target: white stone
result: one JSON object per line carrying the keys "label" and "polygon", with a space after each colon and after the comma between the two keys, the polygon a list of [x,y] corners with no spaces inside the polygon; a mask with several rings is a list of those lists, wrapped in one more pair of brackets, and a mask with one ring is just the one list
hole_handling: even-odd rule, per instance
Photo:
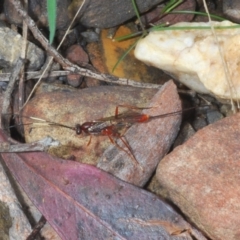
{"label": "white stone", "polygon": [[[200,93],[211,94],[222,99],[230,99],[232,95],[235,100],[240,98],[240,28],[231,28],[226,29],[216,29],[217,38],[222,52],[228,65],[230,81],[233,87],[231,91],[229,86],[224,70],[218,47],[210,29],[178,30],[156,31],[150,32],[148,36],[139,41],[135,49],[135,57],[149,65],[154,66],[168,72],[168,73],[188,87]],[[210,26],[210,23],[183,23],[174,24],[173,26]],[[237,25],[228,21],[227,21],[211,23],[215,26],[232,26]]]}

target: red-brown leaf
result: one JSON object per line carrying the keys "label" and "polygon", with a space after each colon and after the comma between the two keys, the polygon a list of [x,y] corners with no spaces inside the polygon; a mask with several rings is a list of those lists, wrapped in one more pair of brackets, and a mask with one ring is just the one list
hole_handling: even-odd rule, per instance
{"label": "red-brown leaf", "polygon": [[[186,233],[175,236],[171,235],[177,232],[181,232],[190,227],[173,209],[154,195],[150,193],[122,181],[101,170],[89,165],[81,164],[77,162],[62,160],[44,153],[23,153],[19,154],[9,153],[5,153],[1,155],[16,179],[36,206],[63,239],[127,239],[178,239],[182,238],[186,239]],[[6,139],[1,131],[0,140],[3,141]],[[187,239],[192,239],[189,235]]]}

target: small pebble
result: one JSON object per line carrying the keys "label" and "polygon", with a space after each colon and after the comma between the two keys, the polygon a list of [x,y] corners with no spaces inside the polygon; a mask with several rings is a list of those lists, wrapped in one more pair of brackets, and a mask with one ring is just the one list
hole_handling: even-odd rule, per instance
{"label": "small pebble", "polygon": [[201,129],[206,126],[207,126],[207,122],[205,118],[203,117],[196,117],[196,118],[193,122],[192,124],[193,128],[197,131]]}
{"label": "small pebble", "polygon": [[175,141],[173,147],[174,145],[174,148],[182,144],[186,141],[192,136],[194,135],[196,131],[193,128],[190,123],[186,122],[185,124],[184,122],[184,126],[181,129]]}
{"label": "small pebble", "polygon": [[209,124],[211,124],[223,118],[224,117],[220,112],[216,111],[211,111],[209,112],[208,112],[206,116],[207,116],[207,120]]}

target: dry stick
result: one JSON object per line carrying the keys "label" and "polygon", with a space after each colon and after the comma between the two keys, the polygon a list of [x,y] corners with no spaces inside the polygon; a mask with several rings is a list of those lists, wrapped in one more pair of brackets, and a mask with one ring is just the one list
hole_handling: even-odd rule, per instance
{"label": "dry stick", "polygon": [[[24,66],[23,64],[21,71],[19,85],[19,109],[21,109],[24,103],[24,74]],[[23,21],[23,41],[21,53],[21,58],[24,59],[26,58],[27,46],[27,37],[28,27],[24,20]],[[26,10],[27,12],[28,6],[28,0],[24,0],[24,7]]]}
{"label": "dry stick", "polygon": [[[162,85],[154,84],[149,84],[145,83],[137,82],[133,80],[124,78],[120,78],[113,76],[109,74],[105,74],[97,73],[87,69],[82,68],[72,63],[66,59],[60,54],[50,45],[49,44],[47,40],[39,30],[36,25],[34,21],[27,15],[26,11],[24,11],[19,1],[15,0],[9,0],[13,5],[21,17],[23,17],[27,24],[29,28],[32,32],[34,36],[42,45],[48,53],[50,55],[63,67],[63,69],[73,72],[76,74],[80,74],[80,75],[97,79],[101,81],[102,81],[119,84],[122,85],[127,85],[135,87],[148,88],[153,88],[158,89],[162,87]],[[190,90],[191,91],[185,91],[183,90],[178,92],[188,93],[192,96],[195,96],[195,92]]]}
{"label": "dry stick", "polygon": [[[40,83],[44,75],[50,67],[53,61],[53,57],[52,56],[47,60],[46,65],[45,67],[44,65],[44,69],[39,79],[32,90],[27,99],[25,105],[24,103],[23,108],[27,103],[36,89],[37,87]],[[76,18],[80,12],[82,8],[85,3],[85,0],[84,0],[79,8],[71,22],[68,27],[62,39],[57,48],[57,50],[59,50],[72,26]]]}
{"label": "dry stick", "polygon": [[[70,75],[68,74],[72,73],[71,71],[63,70],[59,70],[57,71],[53,71],[50,73],[46,73],[43,75],[42,76],[42,71],[31,72],[27,72],[25,73],[26,77],[26,80],[35,79],[39,79],[40,77],[44,78],[49,77],[56,77]],[[10,73],[0,73],[0,82],[5,82],[9,81]],[[192,97],[194,97],[196,96],[196,92],[192,90],[179,90],[178,88],[178,92],[184,94],[186,94]],[[153,86],[152,88],[160,88],[162,85],[149,84],[149,86]],[[80,75],[82,74],[78,73],[76,73]],[[151,87],[147,87],[149,88]],[[157,87],[154,87],[155,86]]]}
{"label": "dry stick", "polygon": [[[69,71],[59,70],[57,71],[53,71],[50,73],[45,73],[43,76],[43,78],[48,77],[56,77],[69,75],[71,72]],[[26,80],[25,81],[32,79],[37,79],[41,76],[42,72],[41,69],[40,71],[30,72],[25,72],[25,76]],[[11,74],[9,73],[0,73],[0,82],[8,82],[9,80],[9,78]]]}
{"label": "dry stick", "polygon": [[14,153],[27,152],[46,151],[50,148],[48,147],[55,146],[53,147],[59,146],[60,143],[59,142],[54,140],[50,137],[46,137],[43,139],[32,143],[28,143],[22,144],[15,141],[12,141],[11,138],[7,138],[9,139],[7,140],[15,144],[10,144],[9,142],[1,142],[0,145],[0,153],[4,153],[11,152],[11,153],[16,152]]}
{"label": "dry stick", "polygon": [[42,228],[43,228],[47,221],[46,220],[44,216],[42,214],[42,216],[38,222],[34,227],[31,233],[26,239],[27,240],[35,240],[38,235],[39,235]]}
{"label": "dry stick", "polygon": [[[11,101],[11,97],[14,87],[15,83],[18,78],[18,76],[23,65],[23,59],[19,58],[17,61],[10,77],[8,86],[4,94],[3,104],[1,116],[1,128],[4,129],[9,132],[9,124],[11,116],[11,110],[10,105]],[[59,145],[59,142],[53,140],[52,138],[48,137],[40,141],[34,143],[28,144],[20,144],[16,142],[16,141],[9,137],[7,138],[8,142],[0,144],[0,152],[15,152],[44,151],[50,147],[51,146],[55,146]],[[14,143],[18,144],[12,145],[11,146],[9,142]]]}
{"label": "dry stick", "polygon": [[3,104],[1,116],[1,125],[2,129],[6,129],[6,130],[9,134],[9,124],[11,116],[11,110],[10,106],[11,102],[11,97],[14,87],[16,81],[19,75],[21,69],[23,65],[23,59],[19,58],[17,61],[15,66],[10,77],[8,86],[4,94]]}

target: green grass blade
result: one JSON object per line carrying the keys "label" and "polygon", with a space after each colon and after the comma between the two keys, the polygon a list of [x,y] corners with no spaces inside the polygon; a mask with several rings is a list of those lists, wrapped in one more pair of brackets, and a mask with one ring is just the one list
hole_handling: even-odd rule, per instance
{"label": "green grass blade", "polygon": [[163,9],[162,12],[162,13],[166,13],[165,14],[170,12],[184,1],[182,0],[170,0]]}
{"label": "green grass blade", "polygon": [[114,66],[112,70],[112,72],[114,72],[116,68],[119,64],[129,53],[136,45],[138,42],[142,37],[141,37],[133,43],[123,54],[118,60]]}
{"label": "green grass blade", "polygon": [[[174,27],[176,26],[170,27],[161,27],[155,26],[153,27],[152,28],[148,30],[151,31],[161,31],[178,30],[201,30],[206,29],[211,30],[211,26],[178,26]],[[215,30],[230,29],[240,28],[240,24],[236,24],[238,25],[228,26],[214,26],[214,28]]]}
{"label": "green grass blade", "polygon": [[136,1],[135,0],[131,0],[132,2],[133,7],[138,20],[143,32],[145,31],[145,29],[141,20],[137,5],[136,6]]}
{"label": "green grass blade", "polygon": [[[142,37],[146,36],[149,31],[150,30],[145,30],[144,32],[140,31],[133,33],[118,37],[114,38],[113,42],[114,41],[118,41],[117,42],[128,40],[132,38],[139,37],[137,36],[143,35],[140,37]],[[164,23],[162,24],[156,25],[159,27],[164,27],[168,26]]]}
{"label": "green grass blade", "polygon": [[118,41],[117,42],[128,40],[132,38],[138,37],[138,36],[143,34],[142,30],[141,32],[137,32],[133,33],[118,37],[114,38],[113,42],[114,41]]}
{"label": "green grass blade", "polygon": [[56,15],[57,7],[56,0],[47,0],[47,10],[48,16],[49,30],[50,34],[49,39],[50,44],[52,44],[55,34],[56,26]]}

